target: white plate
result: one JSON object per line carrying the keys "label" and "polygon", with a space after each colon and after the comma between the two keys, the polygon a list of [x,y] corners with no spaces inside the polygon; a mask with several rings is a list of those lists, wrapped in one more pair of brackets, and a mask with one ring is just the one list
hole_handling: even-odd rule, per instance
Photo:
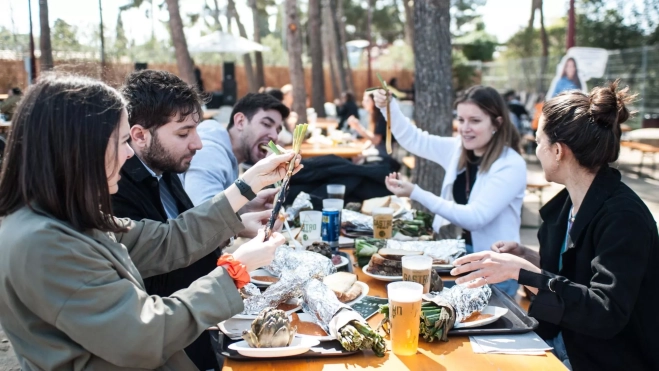
{"label": "white plate", "polygon": [[310,348],[319,344],[319,341],[312,339],[295,337],[288,347],[266,348],[251,348],[246,341],[242,341],[234,343],[228,346],[228,348],[236,351],[243,356],[259,358],[267,358],[284,357],[298,355],[307,352]]}
{"label": "white plate", "polygon": [[338,264],[334,264],[335,269],[336,268],[340,268],[345,266],[349,264],[350,262],[351,261],[347,258],[341,255],[337,255],[341,258],[341,262]]}
{"label": "white plate", "polygon": [[218,324],[218,329],[221,331],[232,340],[237,340],[242,339],[242,335],[243,331],[250,330],[253,319],[241,319],[229,318],[231,319],[222,322]]}
{"label": "white plate", "polygon": [[276,277],[276,276],[271,274],[271,273],[264,269],[258,269],[249,273],[250,274],[251,282],[258,286],[269,286],[273,284],[273,282],[262,281],[254,279],[251,277],[258,276],[265,276]]}
{"label": "white plate", "polygon": [[386,276],[373,274],[367,271],[367,270],[369,266],[368,263],[366,266],[362,267],[362,269],[363,273],[373,278],[381,281],[390,282],[402,281],[403,279],[402,275],[400,276]]}
{"label": "white plate", "polygon": [[[287,304],[294,304],[297,306],[296,307],[290,310],[286,311],[286,314],[290,314],[295,312],[301,309],[302,302],[302,298],[294,298],[284,302]],[[253,314],[247,315],[243,314],[239,314],[232,317],[234,319],[252,319],[252,320],[257,318],[258,314]]]}
{"label": "white plate", "polygon": [[489,314],[493,316],[484,319],[462,323],[455,323],[453,328],[470,328],[483,326],[494,322],[503,316],[508,312],[508,309],[503,307],[491,306],[488,305],[480,314]]}
{"label": "white plate", "polygon": [[343,304],[350,305],[354,304],[358,302],[369,293],[369,286],[365,283],[360,281],[356,281],[356,284],[360,285],[362,289],[361,293],[358,297],[351,301],[345,303]]}
{"label": "white plate", "polygon": [[[296,337],[308,339],[316,340],[320,342],[327,341],[331,341],[336,339],[331,335],[321,336],[316,336],[297,333],[296,332]],[[299,317],[300,321],[314,323],[311,315],[307,313],[301,312],[303,313],[297,313],[298,317]],[[289,318],[290,320],[290,315]]]}

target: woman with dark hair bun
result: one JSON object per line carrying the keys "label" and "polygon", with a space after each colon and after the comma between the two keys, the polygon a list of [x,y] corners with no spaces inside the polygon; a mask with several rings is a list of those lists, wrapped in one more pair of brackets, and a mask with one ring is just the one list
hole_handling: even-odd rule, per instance
{"label": "woman with dark hair bun", "polygon": [[109,195],[117,193],[120,167],[132,156],[127,112],[122,96],[111,87],[88,77],[45,75],[30,88],[15,114],[0,178],[0,248],[0,323],[13,345],[23,370],[192,370],[196,368],[183,350],[208,328],[243,311],[243,302],[238,290],[250,280],[247,272],[271,263],[276,247],[284,242],[283,235],[276,233],[265,243],[263,232],[231,254],[220,256],[216,269],[168,297],[146,294],[143,279],[187,266],[216,250],[217,246],[244,229],[236,213],[258,190],[283,178],[292,153],[269,157],[258,162],[232,185],[212,199],[164,223],[147,220],[136,221],[114,218]]}
{"label": "woman with dark hair bun", "polygon": [[514,278],[535,294],[528,313],[541,322],[537,332],[553,346],[556,354],[564,363],[575,370],[656,370],[659,366],[659,350],[657,311],[659,304],[659,242],[656,222],[644,202],[622,181],[620,172],[608,166],[619,158],[621,125],[631,116],[627,106],[633,99],[626,89],[619,90],[617,81],[606,87],[597,87],[588,94],[577,91],[565,92],[545,103],[536,136],[538,144],[536,152],[548,181],[562,184],[566,187],[539,211],[544,221],[538,233],[540,248],[538,252],[513,242],[502,241],[494,244],[492,250],[457,259],[452,274],[470,273],[455,280],[473,287]]}

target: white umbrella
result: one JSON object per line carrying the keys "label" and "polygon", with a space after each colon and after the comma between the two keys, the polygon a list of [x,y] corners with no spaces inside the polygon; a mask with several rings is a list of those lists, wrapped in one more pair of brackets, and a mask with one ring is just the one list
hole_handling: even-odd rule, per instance
{"label": "white umbrella", "polygon": [[219,31],[217,31],[199,38],[189,38],[188,46],[191,53],[213,52],[218,53],[224,53],[243,54],[253,52],[258,52],[269,51],[270,48],[242,37],[237,36]]}

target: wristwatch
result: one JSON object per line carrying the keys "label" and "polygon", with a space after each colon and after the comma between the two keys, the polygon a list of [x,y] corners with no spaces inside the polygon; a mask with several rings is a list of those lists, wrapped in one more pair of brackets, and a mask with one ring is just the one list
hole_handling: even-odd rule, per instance
{"label": "wristwatch", "polygon": [[547,281],[547,286],[550,292],[556,293],[555,288],[555,283],[557,280],[557,278],[555,277],[553,277]]}
{"label": "wristwatch", "polygon": [[253,200],[256,196],[256,195],[251,188],[243,179],[239,178],[234,182],[234,183],[240,191],[241,195],[248,199],[249,201]]}

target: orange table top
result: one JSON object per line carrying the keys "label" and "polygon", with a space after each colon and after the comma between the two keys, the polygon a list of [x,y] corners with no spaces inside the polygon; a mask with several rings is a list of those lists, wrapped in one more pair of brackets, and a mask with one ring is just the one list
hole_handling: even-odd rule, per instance
{"label": "orange table top", "polygon": [[[416,355],[407,357],[398,357],[389,350],[383,358],[376,357],[371,350],[344,357],[267,360],[256,360],[252,362],[225,360],[223,371],[279,370],[293,371],[340,370],[352,369],[367,370],[379,369],[384,370],[477,370],[482,371],[493,370],[517,370],[521,371],[532,370],[536,371],[565,370],[563,364],[550,352],[543,356],[506,355],[500,354],[474,354],[468,337],[464,336],[450,337],[448,342],[437,342],[427,343],[423,339],[419,339],[419,347]],[[386,282],[379,281],[364,274],[360,268],[354,267],[359,280],[369,285],[369,296],[386,297]],[[368,320],[369,324],[375,329],[382,318],[382,314],[377,314]],[[342,249],[346,252],[352,253],[354,249]],[[387,338],[387,347],[391,350],[391,346]]]}
{"label": "orange table top", "polygon": [[[365,148],[365,140],[359,140],[346,145],[340,145],[334,146],[330,145],[316,144],[304,143],[301,145],[300,152],[302,158],[308,158],[329,155],[335,155],[344,158],[351,158],[360,155]],[[290,146],[286,148],[290,150]]]}

